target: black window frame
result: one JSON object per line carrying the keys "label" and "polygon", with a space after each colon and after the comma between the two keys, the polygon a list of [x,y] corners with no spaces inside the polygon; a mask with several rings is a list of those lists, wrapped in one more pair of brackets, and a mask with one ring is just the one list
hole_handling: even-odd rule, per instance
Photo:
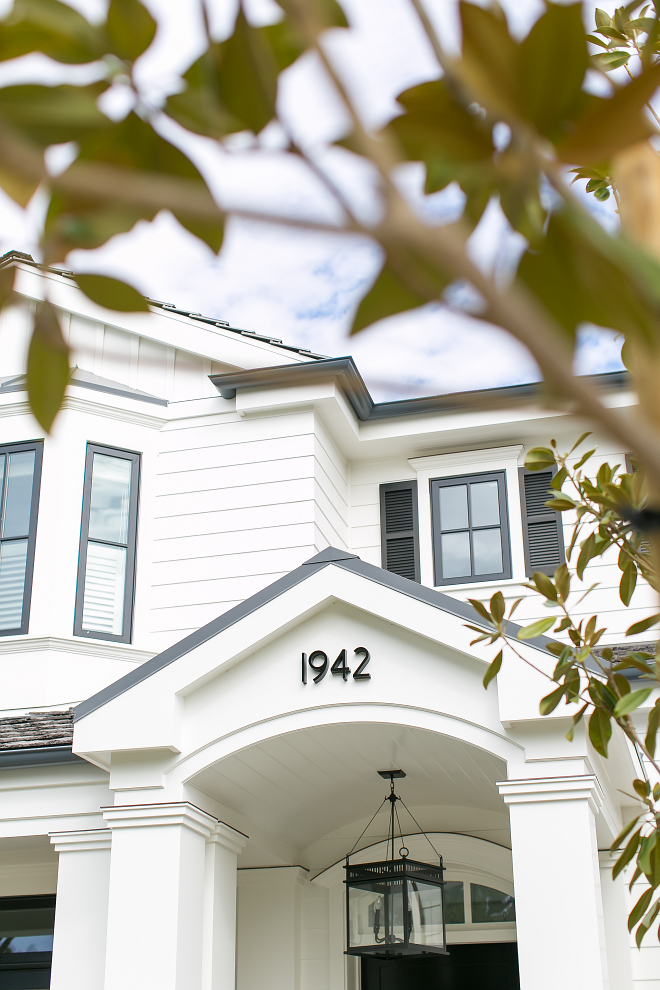
{"label": "black window frame", "polygon": [[[434,586],[438,587],[445,586],[482,583],[499,580],[510,580],[512,576],[510,535],[506,470],[449,476],[430,480],[434,575]],[[502,556],[503,570],[496,573],[444,578],[442,574],[441,545],[441,535],[443,531],[440,524],[439,499],[436,494],[439,489],[460,484],[480,483],[488,481],[497,481],[500,512],[500,525],[502,541]],[[471,567],[472,565],[472,542],[471,535],[474,530],[497,528],[492,526],[480,527],[473,527],[470,518],[470,500],[468,497],[468,529],[461,528],[455,532],[470,532]]]}
{"label": "black window frame", "polygon": [[[95,639],[120,643],[131,643],[134,605],[137,544],[137,533],[141,456],[139,452],[116,448],[88,441],[86,449],[86,454],[79,553],[73,635],[91,639]],[[92,476],[94,457],[96,453],[132,461],[127,550],[127,562],[124,595],[123,630],[121,635],[86,629],[82,627],[87,556]],[[108,541],[92,541],[111,546],[115,545]]]}
{"label": "black window frame", "polygon": [[[41,479],[42,475],[43,449],[43,440],[30,441],[4,444],[0,446],[0,456],[25,451],[35,451],[35,457],[30,518],[28,536],[28,547],[23,597],[22,619],[21,626],[10,629],[0,629],[0,636],[27,635],[29,630],[29,625],[33,579]],[[5,487],[8,481],[8,473],[5,469],[0,496],[0,512],[4,499]],[[0,539],[0,545],[5,542],[14,542],[13,538],[6,540]],[[25,539],[24,536],[16,539]]]}

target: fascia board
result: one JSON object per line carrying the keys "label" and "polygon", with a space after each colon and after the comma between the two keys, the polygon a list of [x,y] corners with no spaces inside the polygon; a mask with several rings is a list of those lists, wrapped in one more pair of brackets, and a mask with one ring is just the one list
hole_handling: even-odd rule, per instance
{"label": "fascia board", "polygon": [[43,299],[45,295],[43,280],[48,281],[48,297],[55,306],[73,314],[221,363],[239,368],[253,369],[285,363],[294,365],[312,360],[294,352],[289,353],[275,346],[248,336],[243,337],[221,327],[204,327],[189,317],[155,308],[148,313],[120,313],[106,309],[94,303],[66,277],[16,265],[18,276],[16,286],[17,293],[31,299]]}

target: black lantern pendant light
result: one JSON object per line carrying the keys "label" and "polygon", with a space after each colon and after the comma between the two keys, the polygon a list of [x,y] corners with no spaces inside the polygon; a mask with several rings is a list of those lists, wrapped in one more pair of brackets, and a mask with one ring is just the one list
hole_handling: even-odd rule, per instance
{"label": "black lantern pendant light", "polygon": [[[378,771],[381,777],[390,779],[390,791],[346,858],[347,932],[346,955],[390,957],[403,955],[447,954],[444,901],[443,861],[402,800],[394,793],[394,779],[407,776],[402,770]],[[350,856],[386,801],[390,803],[388,839],[385,862],[350,864]],[[398,822],[397,801],[401,803],[438,856],[437,866],[408,859],[408,850],[403,844],[400,823],[399,828],[401,846],[395,858],[395,821]]]}

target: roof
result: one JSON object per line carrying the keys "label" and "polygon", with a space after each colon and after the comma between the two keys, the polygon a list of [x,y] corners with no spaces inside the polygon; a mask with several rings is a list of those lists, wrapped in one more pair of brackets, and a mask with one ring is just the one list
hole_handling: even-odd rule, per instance
{"label": "roof", "polygon": [[[306,349],[283,343],[281,339],[257,333],[246,329],[233,327],[226,321],[181,309],[174,304],[146,297],[151,306],[156,307],[165,311],[188,317],[200,323],[213,327],[218,327],[280,348],[292,352],[297,353],[314,360],[326,357]],[[71,279],[75,279],[75,273],[68,270],[46,266],[35,261],[31,255],[13,250],[0,256],[0,269],[17,264],[27,264],[44,271]]]}
{"label": "roof", "polygon": [[[76,721],[96,710],[206,642],[327,566],[334,565],[452,615],[487,628],[485,621],[470,605],[444,594],[366,562],[348,552],[329,547],[257,593],[218,617],[78,705],[73,711]],[[546,652],[546,644],[550,642],[545,636],[526,641],[526,645]],[[515,638],[520,626],[510,622],[507,627],[510,638]]]}
{"label": "roof", "polygon": [[73,710],[61,711],[35,712],[0,719],[0,750],[24,749],[37,747],[71,745],[73,738]]}
{"label": "roof", "polygon": [[[233,399],[239,389],[261,390],[273,387],[293,386],[320,380],[333,378],[359,420],[370,421],[415,415],[451,412],[461,410],[490,408],[533,403],[539,403],[544,382],[538,382],[378,403],[374,402],[352,358],[346,357],[320,359],[312,363],[291,364],[211,375],[210,379],[224,398]],[[627,371],[615,372],[584,376],[595,386],[602,389],[619,389],[631,386],[631,377]]]}

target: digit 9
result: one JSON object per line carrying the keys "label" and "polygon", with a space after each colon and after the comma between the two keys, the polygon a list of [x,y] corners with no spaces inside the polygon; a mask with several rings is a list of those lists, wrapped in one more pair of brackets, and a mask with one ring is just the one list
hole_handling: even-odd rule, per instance
{"label": "digit 9", "polygon": [[317,650],[310,654],[308,662],[310,668],[317,672],[313,679],[314,683],[318,683],[323,679],[327,672],[328,666],[328,658],[325,652]]}

